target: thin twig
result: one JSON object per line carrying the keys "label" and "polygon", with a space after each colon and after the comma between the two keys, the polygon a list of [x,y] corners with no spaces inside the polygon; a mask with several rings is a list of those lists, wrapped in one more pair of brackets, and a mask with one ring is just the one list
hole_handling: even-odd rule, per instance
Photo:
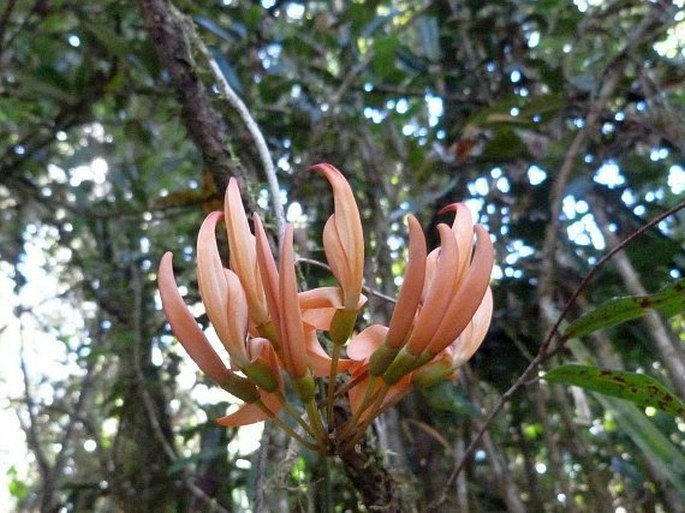
{"label": "thin twig", "polygon": [[215,59],[211,54],[202,40],[198,36],[193,42],[206,60],[221,92],[230,105],[235,109],[251,136],[256,148],[266,176],[272,199],[272,207],[277,223],[279,239],[281,239],[285,230],[286,220],[281,198],[280,187],[274,164],[265,139],[259,127],[244,102],[229,84]]}
{"label": "thin twig", "polygon": [[[397,302],[396,298],[387,295],[375,289],[373,289],[367,286],[363,286],[363,291],[370,295],[377,297],[386,301],[394,304]],[[304,257],[297,257],[296,264],[303,263],[309,264],[326,270],[330,272],[331,270],[330,266],[324,263],[317,260]]]}

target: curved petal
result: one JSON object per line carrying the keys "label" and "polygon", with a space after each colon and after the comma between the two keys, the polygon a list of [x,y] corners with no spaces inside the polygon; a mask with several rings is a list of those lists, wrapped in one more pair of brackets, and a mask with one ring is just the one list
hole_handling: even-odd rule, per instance
{"label": "curved petal", "polygon": [[358,361],[368,361],[372,353],[378,348],[385,338],[388,333],[388,328],[380,324],[374,324],[369,326],[353,337],[347,349],[347,354],[349,358]]}
{"label": "curved petal", "polygon": [[249,318],[247,301],[245,293],[239,278],[233,271],[226,269],[224,271],[229,292],[229,300],[225,314],[228,321],[228,330],[227,332],[228,342],[224,342],[232,359],[232,364],[241,367],[247,364],[249,360],[245,344],[247,334]]}
{"label": "curved petal", "polygon": [[460,257],[458,280],[462,279],[471,259],[473,247],[473,229],[474,223],[472,215],[469,208],[463,203],[453,203],[441,209],[438,214],[454,211],[456,215],[452,225],[452,229],[455,235],[457,241]]}
{"label": "curved petal", "polygon": [[319,308],[304,310],[302,312],[302,320],[307,326],[319,330],[329,331],[333,317],[338,309],[329,307],[327,308]]}
{"label": "curved petal", "polygon": [[[339,287],[320,287],[309,290],[300,292],[298,295],[303,321],[308,325],[320,330],[330,331],[331,323],[337,310],[343,309],[342,292]],[[356,310],[360,310],[367,300],[366,296],[360,295]]]}
{"label": "curved petal", "polygon": [[417,219],[410,214],[408,218],[409,230],[409,258],[403,282],[389,325],[386,342],[389,347],[400,348],[403,342],[409,334],[421,299],[424,285],[426,265],[426,245],[423,231]]}
{"label": "curved petal", "polygon": [[[316,330],[312,329],[305,330],[307,357],[308,364],[312,371],[313,377],[326,377],[330,375],[331,369],[331,358],[321,345],[316,334]],[[350,359],[339,358],[337,366],[337,372],[343,372],[349,369],[353,363]]]}
{"label": "curved petal", "polygon": [[223,267],[216,242],[215,229],[218,222],[224,216],[219,212],[212,212],[205,219],[200,228],[197,241],[197,272],[199,291],[209,318],[220,339],[226,343],[227,335],[229,331],[229,324],[227,316],[229,297],[229,291]]}
{"label": "curved petal", "polygon": [[451,300],[449,307],[446,312],[427,349],[432,354],[437,354],[455,340],[471,320],[482,302],[488,288],[494,260],[494,249],[488,233],[481,225],[476,225],[474,229],[476,236],[476,244],[471,264],[457,292]]}
{"label": "curved petal", "polygon": [[338,309],[342,308],[342,290],[338,287],[321,287],[300,292],[298,296],[303,322],[309,326],[319,330],[329,330],[333,317]]}
{"label": "curved petal", "polygon": [[176,336],[188,354],[196,363],[201,370],[213,381],[222,386],[227,385],[230,372],[215,351],[193,317],[180,294],[173,275],[172,256],[171,252],[166,252],[161,259],[158,274],[158,284],[164,312]]}
{"label": "curved petal", "polygon": [[271,320],[277,328],[279,325],[279,280],[278,271],[266,234],[259,216],[255,214],[253,218],[255,228],[256,246],[256,251],[259,271],[261,275],[261,281],[263,285],[265,296],[267,306]]}
{"label": "curved petal", "polygon": [[[344,262],[345,273],[335,275],[344,291],[346,309],[353,310],[358,302],[358,298],[361,293],[363,276],[364,252],[363,230],[358,208],[350,186],[342,173],[333,166],[327,163],[320,163],[309,169],[322,173],[329,182],[333,190],[334,204],[334,213],[330,220],[335,226],[335,236],[332,229],[327,230],[330,236],[326,239],[326,228],[324,232],[324,248],[329,258],[329,245],[332,260],[341,259],[340,265],[337,265],[339,273]],[[329,259],[329,264],[334,269],[336,265]],[[332,238],[336,238],[339,242],[333,243]]]}
{"label": "curved petal", "polygon": [[236,178],[231,177],[225,195],[224,207],[225,219],[230,255],[230,267],[238,275],[245,290],[250,309],[250,316],[256,326],[268,321],[267,307],[260,274],[257,268],[257,259],[255,238],[251,233]]}
{"label": "curved petal", "polygon": [[332,273],[335,277],[343,291],[343,295],[345,295],[345,290],[352,281],[351,275],[352,273],[350,263],[337,228],[335,220],[335,215],[331,215],[325,223],[323,233],[323,242],[326,258]]}
{"label": "curved petal", "polygon": [[343,305],[342,300],[341,289],[338,287],[332,287],[320,287],[300,292],[298,295],[300,307],[304,310],[308,309],[327,308],[342,308]]}
{"label": "curved petal", "polygon": [[231,358],[231,365],[235,367],[243,367],[248,361],[244,345],[247,328],[247,305],[244,292],[239,280],[233,272],[223,267],[217,245],[215,233],[216,225],[223,216],[222,212],[212,212],[207,216],[202,224],[198,235],[197,246],[197,266],[198,286],[208,317],[221,341],[228,351]]}
{"label": "curved petal", "polygon": [[452,355],[452,368],[455,370],[460,367],[470,359],[480,346],[488,330],[491,320],[493,308],[493,298],[491,290],[489,286],[484,297],[469,326],[465,329],[451,346],[453,350]]}
{"label": "curved petal", "polygon": [[216,420],[217,424],[224,426],[235,427],[247,425],[266,420],[272,417],[279,412],[282,407],[281,401],[278,393],[267,393],[262,391],[260,394],[262,402],[265,404],[272,414],[267,413],[259,406],[253,403],[249,404],[243,404],[236,412],[220,418]]}
{"label": "curved petal", "polygon": [[293,225],[287,225],[284,234],[280,257],[279,280],[279,290],[280,300],[279,304],[281,333],[284,353],[284,366],[292,378],[301,378],[306,374],[307,366],[304,327],[300,310],[294,264],[293,247]]}
{"label": "curved petal", "polygon": [[441,224],[438,227],[441,239],[441,247],[434,278],[427,293],[425,302],[417,317],[413,332],[407,344],[407,348],[412,354],[417,355],[423,351],[432,338],[436,328],[444,318],[452,296],[455,292],[459,258],[456,240],[453,233],[447,225]]}

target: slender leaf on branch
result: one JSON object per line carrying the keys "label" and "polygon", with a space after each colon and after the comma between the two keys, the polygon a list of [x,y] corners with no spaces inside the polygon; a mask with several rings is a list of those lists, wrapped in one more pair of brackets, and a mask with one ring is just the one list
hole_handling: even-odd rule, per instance
{"label": "slender leaf on branch", "polygon": [[685,310],[685,279],[681,279],[669,285],[658,292],[651,295],[614,298],[607,301],[592,311],[587,313],[568,325],[564,332],[564,338],[582,337],[598,330],[614,326],[642,316],[650,309],[658,310],[668,317]]}
{"label": "slender leaf on branch", "polygon": [[566,364],[553,369],[545,375],[544,379],[550,382],[573,385],[606,395],[612,396],[627,400],[644,407],[650,406],[676,416],[685,417],[685,406],[678,397],[671,392],[658,381],[648,375],[625,371],[611,370],[597,367],[574,364]]}

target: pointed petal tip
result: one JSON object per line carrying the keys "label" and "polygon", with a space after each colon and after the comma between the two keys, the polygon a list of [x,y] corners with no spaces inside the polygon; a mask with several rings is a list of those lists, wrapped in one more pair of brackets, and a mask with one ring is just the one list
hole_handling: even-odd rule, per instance
{"label": "pointed petal tip", "polygon": [[321,162],[307,168],[310,171],[319,172],[323,172],[332,171],[339,172],[339,171],[336,167],[331,164],[327,162]]}
{"label": "pointed petal tip", "polygon": [[442,215],[448,213],[455,212],[453,213],[458,213],[459,210],[465,208],[469,208],[462,202],[456,202],[454,203],[448,204],[438,211],[438,215]]}
{"label": "pointed petal tip", "polygon": [[347,181],[343,173],[337,168],[331,164],[326,162],[322,162],[314,165],[308,168],[309,171],[318,172],[324,175],[334,188],[334,190],[340,186],[342,181],[348,187]]}
{"label": "pointed petal tip", "polygon": [[255,405],[251,404],[243,404],[236,412],[217,419],[214,421],[219,425],[229,427],[238,427],[252,424],[266,420],[271,417]]}

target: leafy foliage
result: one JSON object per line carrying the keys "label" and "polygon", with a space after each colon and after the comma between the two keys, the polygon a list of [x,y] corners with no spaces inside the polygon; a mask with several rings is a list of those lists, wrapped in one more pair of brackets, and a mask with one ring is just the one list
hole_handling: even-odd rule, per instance
{"label": "leafy foliage", "polygon": [[605,369],[575,364],[567,364],[554,368],[545,375],[545,379],[552,383],[561,383],[577,386],[608,395],[628,400],[640,406],[651,407],[682,417],[685,413],[685,405],[671,392],[655,379],[643,374]]}
{"label": "leafy foliage", "polygon": [[585,336],[600,329],[605,329],[642,316],[648,311],[654,309],[662,312],[665,316],[669,317],[685,311],[685,280],[680,280],[665,287],[659,292],[651,295],[616,298],[607,301],[590,312],[582,316],[571,323],[564,329],[564,336],[568,338]]}

